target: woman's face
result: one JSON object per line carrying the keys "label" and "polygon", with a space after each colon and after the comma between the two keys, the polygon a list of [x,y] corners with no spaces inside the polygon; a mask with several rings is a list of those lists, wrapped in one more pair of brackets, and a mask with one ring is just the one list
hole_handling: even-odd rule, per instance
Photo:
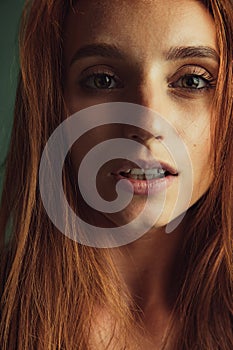
{"label": "woman's face", "polygon": [[[107,102],[129,102],[147,107],[155,111],[171,124],[188,149],[193,171],[193,190],[189,208],[207,191],[212,177],[209,164],[210,146],[210,115],[215,83],[218,72],[218,59],[215,28],[212,18],[201,3],[193,0],[167,0],[165,5],[164,0],[100,0],[79,0],[76,5],[77,13],[70,12],[67,17],[64,36],[65,76],[64,95],[70,114],[91,106]],[[150,151],[154,158],[174,167],[178,175],[173,176],[170,186],[152,194],[153,209],[149,215],[153,215],[166,190],[166,198],[163,212],[156,225],[161,226],[167,224],[172,210],[176,202],[180,180],[188,164],[180,164],[178,168],[166,147],[166,130],[158,128],[156,123],[148,125],[146,117],[143,124],[159,137],[153,137],[144,130],[125,124],[100,126],[79,139],[72,147],[72,161],[77,172],[82,159],[93,147],[103,141],[115,138],[133,139],[143,146],[138,149],[135,157],[147,162],[149,158],[144,146]],[[86,214],[86,218],[90,217],[103,226],[117,226],[129,222],[139,214],[145,204],[146,196],[145,192],[135,191],[134,198],[125,210],[112,214],[101,214],[92,209],[79,199],[79,204]],[[122,159],[115,159],[102,166],[97,176],[97,188],[103,198],[110,201],[116,198],[116,184],[119,179],[119,170],[126,170]],[[137,176],[135,190],[141,180]],[[130,176],[135,175],[135,170],[131,171]],[[90,44],[89,49],[82,49]]]}

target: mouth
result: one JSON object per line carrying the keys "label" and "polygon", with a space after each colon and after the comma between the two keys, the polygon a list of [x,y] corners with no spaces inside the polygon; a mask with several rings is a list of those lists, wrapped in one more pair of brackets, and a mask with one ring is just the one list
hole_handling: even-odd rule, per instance
{"label": "mouth", "polygon": [[[147,162],[140,160],[137,162],[142,166],[141,168],[137,165],[135,168],[135,163],[129,162],[125,162],[120,169],[117,170],[111,173],[118,180],[123,179],[127,179],[133,188],[135,194],[140,194],[157,193],[169,187],[178,176],[179,174],[175,168],[169,164],[164,162],[161,162],[157,160],[153,162]],[[132,192],[132,187],[130,187],[130,188]]]}
{"label": "mouth", "polygon": [[149,180],[158,179],[166,177],[170,175],[177,176],[177,174],[172,174],[168,171],[162,168],[153,168],[145,170],[144,169],[136,168],[131,168],[133,169],[129,169],[126,171],[122,171],[118,174],[120,175],[127,178],[137,180]]}
{"label": "mouth", "polygon": [[131,178],[137,180],[148,180],[166,177],[167,176],[178,176],[178,171],[173,166],[168,163],[163,162],[158,160],[151,162],[147,162],[142,160],[138,160],[138,162],[141,166],[142,167],[136,166],[135,168],[135,163],[127,161],[123,163],[122,167],[119,169],[111,173],[114,175],[120,175],[127,178]]}

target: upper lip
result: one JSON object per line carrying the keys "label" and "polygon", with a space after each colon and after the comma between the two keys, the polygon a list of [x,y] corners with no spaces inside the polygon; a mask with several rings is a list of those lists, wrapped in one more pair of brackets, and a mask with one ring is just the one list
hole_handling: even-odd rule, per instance
{"label": "upper lip", "polygon": [[[177,175],[179,173],[178,172],[172,165],[168,163],[157,159],[151,160],[135,159],[135,162],[126,160],[121,163],[120,167],[119,167],[112,172],[112,174],[117,175],[130,169],[137,168],[148,169],[157,168],[161,168],[173,175]],[[140,166],[136,165],[136,163],[140,164]]]}

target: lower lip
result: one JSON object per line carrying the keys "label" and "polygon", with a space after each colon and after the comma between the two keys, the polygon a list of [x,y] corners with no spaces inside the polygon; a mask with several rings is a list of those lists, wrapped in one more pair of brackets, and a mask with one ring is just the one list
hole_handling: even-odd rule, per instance
{"label": "lower lip", "polygon": [[176,175],[169,175],[165,177],[157,179],[147,180],[137,180],[129,178],[124,177],[118,174],[116,177],[117,180],[121,180],[123,179],[128,181],[125,181],[123,186],[125,190],[132,192],[132,188],[133,186],[134,194],[139,195],[157,194],[165,190],[172,185],[175,180],[176,180],[178,176]]}

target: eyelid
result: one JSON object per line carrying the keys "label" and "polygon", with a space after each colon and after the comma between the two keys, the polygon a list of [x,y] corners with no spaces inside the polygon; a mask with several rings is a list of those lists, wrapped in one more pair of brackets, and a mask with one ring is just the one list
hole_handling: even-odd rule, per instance
{"label": "eyelid", "polygon": [[[189,66],[182,66],[168,81],[168,86],[170,89],[170,91],[176,94],[180,94],[181,93],[186,95],[193,95],[202,94],[215,88],[216,86],[217,79],[206,69],[202,67],[193,65],[192,66],[188,65]],[[197,77],[202,80],[205,84],[205,86],[199,87],[200,88],[179,86],[179,81],[184,78],[188,78],[186,77]]]}
{"label": "eyelid", "polygon": [[108,66],[102,65],[96,65],[86,68],[81,74],[81,80],[83,76],[84,77],[88,76],[92,74],[104,74],[115,75],[114,69]]}
{"label": "eyelid", "polygon": [[120,88],[119,86],[115,88],[107,89],[102,89],[104,90],[110,90],[122,88],[124,87],[124,83],[122,81],[115,72],[116,71],[112,68],[108,66],[94,65],[96,66],[89,67],[82,72],[80,77],[79,82],[81,84],[85,87],[89,89],[96,90],[101,90],[101,89],[95,88],[91,88],[87,86],[85,86],[85,82],[86,80],[91,78],[98,74],[103,75],[107,75],[109,76],[116,81],[116,83],[120,85]]}
{"label": "eyelid", "polygon": [[209,72],[209,70],[199,65],[193,65],[188,64],[190,65],[185,65],[181,67],[171,76],[167,79],[167,81],[168,83],[172,81],[174,81],[174,79],[181,77],[185,75],[196,75],[205,76],[208,81],[208,77],[210,81],[212,78],[213,80],[217,78],[213,74]]}
{"label": "eyelid", "polygon": [[[211,74],[208,69],[198,65],[189,65],[191,64],[180,67],[172,76],[172,77],[167,80],[168,84],[169,91],[173,96],[184,99],[197,97],[199,96],[203,96],[207,93],[214,89],[215,89],[217,81],[217,76],[214,75],[217,73]],[[189,76],[195,76],[201,79],[206,85],[198,88],[192,87],[186,87],[177,85],[182,78],[188,77]]]}

